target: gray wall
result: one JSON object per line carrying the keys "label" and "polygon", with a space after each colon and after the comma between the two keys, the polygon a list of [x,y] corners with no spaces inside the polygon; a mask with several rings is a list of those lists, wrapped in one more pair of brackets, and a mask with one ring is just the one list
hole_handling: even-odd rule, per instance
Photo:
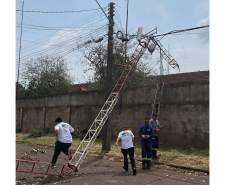
{"label": "gray wall", "polygon": [[[207,81],[197,80],[197,81],[173,83],[166,84],[164,88],[163,93],[160,110],[160,115],[159,120],[162,126],[160,137],[160,142],[164,144],[175,145],[179,146],[208,147],[209,143],[209,82]],[[55,96],[50,97],[23,99],[17,99],[16,120],[16,127],[21,128],[23,132],[28,132],[37,128],[52,128],[56,117],[60,116],[65,120],[71,123],[73,127],[87,128],[91,124],[104,102],[102,93],[95,91]],[[147,85],[142,87],[126,89],[121,98],[119,103],[116,107],[111,116],[113,135],[114,139],[120,129],[127,126],[131,128],[137,137],[139,128],[144,120],[144,117],[151,112],[152,103],[154,95],[154,86]]]}

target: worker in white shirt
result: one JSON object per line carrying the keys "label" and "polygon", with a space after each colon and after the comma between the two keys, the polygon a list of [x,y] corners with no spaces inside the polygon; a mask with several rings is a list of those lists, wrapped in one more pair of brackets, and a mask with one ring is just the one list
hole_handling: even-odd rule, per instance
{"label": "worker in white shirt", "polygon": [[69,151],[69,149],[72,143],[72,137],[71,133],[75,132],[74,131],[74,129],[70,124],[63,122],[61,118],[59,116],[55,121],[56,124],[54,128],[55,132],[56,132],[57,140],[55,144],[54,154],[53,155],[52,159],[51,166],[55,166],[57,160],[60,153],[62,152],[66,155],[68,155],[68,159],[70,160],[71,159],[71,155]]}
{"label": "worker in white shirt", "polygon": [[118,137],[116,141],[116,145],[119,145],[119,141],[121,146],[121,151],[123,155],[124,159],[124,164],[123,169],[124,167],[125,171],[128,171],[128,160],[127,156],[128,154],[131,162],[132,171],[133,175],[136,175],[136,168],[134,156],[134,146],[133,144],[134,136],[131,130],[127,129],[126,129],[122,131],[118,134]]}

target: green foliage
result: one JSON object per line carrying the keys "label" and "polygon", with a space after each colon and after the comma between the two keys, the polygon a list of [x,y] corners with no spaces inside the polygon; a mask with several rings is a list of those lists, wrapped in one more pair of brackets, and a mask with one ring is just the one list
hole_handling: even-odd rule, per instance
{"label": "green foliage", "polygon": [[64,59],[61,57],[50,57],[46,56],[44,57],[40,57],[33,61],[29,61],[26,65],[25,70],[23,74],[23,83],[26,88],[25,95],[26,96],[43,96],[55,94],[64,93],[68,91],[70,87],[71,83],[70,75],[69,77],[67,70],[68,72]]}
{"label": "green foliage", "polygon": [[16,131],[16,133],[21,133],[22,129],[21,131],[21,128],[17,128]]}
{"label": "green foliage", "polygon": [[51,133],[51,129],[47,128],[43,129],[33,129],[29,134],[27,137],[29,138],[33,138],[40,137],[47,135],[50,133]]}
{"label": "green foliage", "polygon": [[43,135],[43,131],[40,129],[33,129],[29,134],[27,137],[30,138],[37,137],[41,137]]}
{"label": "green foliage", "polygon": [[[86,58],[90,67],[90,69],[94,69],[94,82],[99,82],[95,84],[98,86],[96,87],[103,89],[106,76],[107,53],[107,47],[101,44],[97,46],[92,48],[85,54],[85,58]],[[113,59],[112,74],[113,82],[114,84],[119,77],[123,70],[123,66],[126,65],[127,61],[125,59],[125,48],[124,44],[120,42],[114,41],[114,48]],[[146,66],[142,63],[138,65],[135,71],[132,75],[132,80],[129,81],[128,86],[135,86],[144,81],[146,77],[150,75],[152,71]]]}

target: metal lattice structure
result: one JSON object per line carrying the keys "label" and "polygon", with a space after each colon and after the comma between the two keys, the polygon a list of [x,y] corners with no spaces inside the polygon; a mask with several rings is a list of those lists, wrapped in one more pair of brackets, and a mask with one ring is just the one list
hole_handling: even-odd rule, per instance
{"label": "metal lattice structure", "polygon": [[174,58],[160,42],[160,41],[156,39],[152,36],[150,36],[151,41],[156,45],[154,46],[157,46],[161,51],[162,56],[165,61],[166,61],[168,65],[172,67],[174,69],[178,68],[176,69],[180,70],[179,66],[175,59]]}

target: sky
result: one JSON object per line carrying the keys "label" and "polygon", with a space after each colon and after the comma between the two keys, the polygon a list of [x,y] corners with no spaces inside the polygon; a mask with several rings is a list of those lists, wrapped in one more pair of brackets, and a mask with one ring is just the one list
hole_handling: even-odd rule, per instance
{"label": "sky", "polygon": [[[68,0],[64,1],[60,0],[24,0],[24,10],[21,49],[20,77],[24,69],[25,64],[32,58],[34,59],[39,56],[48,54],[54,56],[64,56],[74,83],[84,83],[92,80],[93,74],[92,70],[88,70],[88,66],[83,56],[85,50],[84,46],[81,50],[75,49],[81,44],[88,40],[90,40],[104,36],[107,32],[107,20],[104,14],[100,10],[95,0]],[[209,0],[191,0],[187,1],[177,0],[129,0],[128,34],[136,34],[138,27],[142,27],[144,33],[149,31],[157,27],[158,34],[174,30],[195,27],[209,24]],[[187,72],[209,70],[209,28],[205,29],[166,36],[160,40],[165,47],[180,65],[181,72]],[[116,32],[120,30],[125,31],[126,10],[126,0],[115,0],[115,14],[114,18],[115,24],[114,31]],[[22,0],[16,0],[16,59],[16,67],[18,67],[18,54],[20,42],[19,41],[21,32],[20,32]],[[159,55],[157,51],[151,57],[149,53],[140,61],[151,67],[155,66],[158,70],[159,62]],[[99,2],[107,13],[107,7],[110,1],[108,0],[99,0]],[[164,65],[165,70],[164,73],[177,73],[172,69],[168,69],[166,63]],[[40,13],[43,12],[65,12],[63,13]],[[67,13],[67,11],[78,11],[80,12]],[[105,35],[103,42],[108,41]],[[40,11],[38,12],[25,12],[27,11]]]}

